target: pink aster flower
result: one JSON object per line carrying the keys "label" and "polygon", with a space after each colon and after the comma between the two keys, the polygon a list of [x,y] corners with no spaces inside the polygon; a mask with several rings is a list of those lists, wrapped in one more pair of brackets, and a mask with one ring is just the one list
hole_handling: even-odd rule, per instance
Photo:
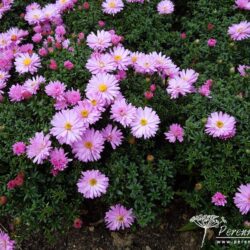
{"label": "pink aster flower", "polygon": [[121,130],[116,127],[115,125],[113,128],[111,124],[109,124],[108,126],[101,131],[103,136],[106,141],[110,143],[113,149],[114,149],[120,145],[122,144],[123,136]]}
{"label": "pink aster flower", "polygon": [[182,80],[186,81],[191,85],[195,83],[197,81],[199,74],[192,69],[185,69],[187,70],[183,70],[179,72],[179,75]]}
{"label": "pink aster flower", "polygon": [[24,142],[16,142],[16,143],[12,145],[12,149],[14,154],[19,156],[20,155],[25,153],[26,147],[26,146]]}
{"label": "pink aster flower", "polygon": [[66,165],[72,160],[67,158],[67,153],[65,153],[63,148],[58,148],[60,149],[53,149],[50,153],[50,161],[53,166],[53,169],[56,171],[62,171],[69,166]]}
{"label": "pink aster flower", "polygon": [[91,48],[95,50],[99,50],[102,51],[108,48],[112,45],[111,40],[111,34],[108,32],[103,30],[99,31],[98,29],[97,34],[92,33],[88,35],[87,40],[87,45]]}
{"label": "pink aster flower", "polygon": [[56,99],[57,98],[61,97],[63,95],[66,88],[65,84],[59,81],[56,81],[52,82],[52,81],[45,87],[45,91],[48,96],[52,96],[51,97]]}
{"label": "pink aster flower", "polygon": [[86,93],[87,97],[88,97],[90,93],[96,94],[101,96],[102,99],[106,101],[113,101],[118,95],[120,91],[120,89],[118,85],[118,81],[114,75],[102,73],[92,76],[92,77],[87,85],[86,89]]}
{"label": "pink aster flower", "polygon": [[18,102],[24,99],[23,93],[25,90],[25,89],[22,85],[16,84],[17,85],[12,85],[8,93],[9,95],[10,100],[13,102]]}
{"label": "pink aster flower", "polygon": [[249,183],[245,185],[242,184],[238,189],[238,191],[235,195],[234,198],[234,202],[235,204],[239,209],[242,215],[247,214],[250,210],[250,185]]}
{"label": "pink aster flower", "polygon": [[167,140],[171,143],[175,143],[177,139],[179,142],[183,142],[184,130],[179,124],[172,124],[170,127],[170,128],[168,132],[164,133],[166,137],[166,141]]}
{"label": "pink aster flower", "polygon": [[27,53],[22,53],[24,54],[19,54],[16,58],[14,63],[16,67],[16,71],[21,74],[28,72],[32,74],[36,73],[41,66],[41,64],[40,57],[35,53],[34,53],[31,55]]}
{"label": "pink aster flower", "polygon": [[135,70],[140,73],[147,74],[145,73],[152,74],[157,71],[156,67],[156,63],[153,56],[151,55],[142,55],[138,57],[137,62],[135,65]]}
{"label": "pink aster flower", "polygon": [[213,38],[210,38],[207,43],[209,47],[215,47],[217,43],[217,40]]}
{"label": "pink aster flower", "polygon": [[208,119],[205,128],[205,132],[210,135],[216,138],[216,137],[222,139],[226,139],[230,138],[234,136],[236,132],[236,126],[235,128],[236,122],[235,118],[225,113],[221,112],[215,112],[211,114]]}
{"label": "pink aster flower", "polygon": [[144,139],[147,139],[151,137],[155,136],[156,133],[159,127],[160,120],[159,117],[154,110],[151,109],[153,108],[145,107],[144,109],[140,107],[137,109],[135,118],[131,125],[132,133],[136,138],[140,138],[144,137]]}
{"label": "pink aster flower", "polygon": [[65,96],[67,100],[67,102],[71,105],[76,105],[81,99],[81,95],[79,90],[70,90],[66,92],[65,91]]}
{"label": "pink aster flower", "polygon": [[133,211],[134,210],[130,209],[129,210],[123,206],[119,204],[115,204],[117,205],[112,206],[108,212],[106,212],[105,217],[105,221],[107,228],[111,230],[112,231],[128,228],[132,225],[135,219],[135,216],[133,215]]}
{"label": "pink aster flower", "polygon": [[250,36],[250,22],[244,21],[243,21],[238,24],[234,24],[228,28],[228,33],[231,37],[231,39],[239,41],[239,40],[243,40],[249,38]]}
{"label": "pink aster flower", "polygon": [[166,0],[159,2],[159,4],[157,5],[157,9],[160,15],[161,14],[169,14],[173,13],[174,9],[174,5],[172,1],[168,0]]}
{"label": "pink aster flower", "polygon": [[37,132],[34,137],[29,139],[29,144],[27,147],[27,156],[28,158],[33,160],[33,162],[39,164],[43,164],[44,160],[46,160],[49,156],[50,151],[51,149],[51,145],[50,136],[48,135],[45,136],[43,132]]}
{"label": "pink aster flower", "polygon": [[82,175],[77,184],[78,190],[79,193],[83,194],[84,197],[87,198],[93,199],[99,197],[107,192],[107,189],[109,185],[109,181],[108,177],[107,177],[98,170],[89,170],[81,173]]}
{"label": "pink aster flower", "polygon": [[55,4],[56,4],[57,8],[62,12],[73,7],[74,5],[74,1],[72,0],[57,0]]}
{"label": "pink aster flower", "polygon": [[52,126],[53,126],[51,130],[51,134],[56,137],[61,144],[65,143],[67,144],[71,144],[81,139],[81,137],[83,133],[86,129],[83,123],[74,110],[63,110],[55,114],[51,121]]}
{"label": "pink aster flower", "polygon": [[209,98],[211,98],[210,94],[211,92],[212,82],[214,82],[210,79],[206,81],[198,90],[198,91],[200,94]]}
{"label": "pink aster flower", "polygon": [[40,8],[35,8],[37,9],[31,9],[27,11],[24,18],[30,25],[34,25],[38,24],[44,20],[44,14]]}
{"label": "pink aster flower", "polygon": [[84,134],[80,140],[76,142],[72,145],[73,152],[78,160],[82,161],[83,162],[96,161],[100,159],[101,157],[101,152],[103,151],[104,147],[104,139],[102,135],[99,131],[95,131],[94,129],[88,129]]}
{"label": "pink aster flower", "polygon": [[130,56],[129,58],[130,51],[121,46],[117,46],[119,47],[115,47],[111,53],[110,53],[112,57],[117,68],[117,69],[122,70],[127,70],[127,68],[130,63]]}
{"label": "pink aster flower", "polygon": [[37,76],[30,79],[26,80],[23,86],[25,89],[26,90],[32,94],[37,94],[37,92],[39,89],[41,84],[45,83],[46,80],[45,79],[43,76]]}
{"label": "pink aster flower", "polygon": [[175,77],[177,78],[170,79],[168,83],[167,92],[167,93],[171,95],[171,99],[175,99],[182,95],[182,96],[186,96],[188,93],[192,93],[193,88],[192,87],[187,81],[180,78],[181,77]]}
{"label": "pink aster flower", "polygon": [[121,0],[105,0],[102,4],[102,9],[104,13],[109,14],[115,15],[116,14],[120,12],[124,7],[123,1]]}
{"label": "pink aster flower", "polygon": [[168,57],[167,57],[160,52],[161,53],[153,52],[149,54],[153,57],[152,58],[155,62],[155,68],[156,66],[157,70],[162,71],[166,70],[172,67],[173,63],[171,59]]}
{"label": "pink aster flower", "polygon": [[244,77],[248,75],[248,72],[245,72],[250,70],[250,65],[240,65],[238,66],[238,70],[240,74],[240,75]]}
{"label": "pink aster flower", "polygon": [[235,2],[236,6],[240,9],[246,10],[250,10],[250,1],[248,0],[236,0]]}
{"label": "pink aster flower", "polygon": [[15,241],[11,240],[8,234],[7,234],[0,230],[0,249],[3,250],[14,250]]}
{"label": "pink aster flower", "polygon": [[136,65],[139,58],[139,57],[144,56],[144,54],[139,52],[132,52],[134,53],[130,53],[130,64],[134,66]]}
{"label": "pink aster flower", "polygon": [[74,68],[74,64],[70,61],[68,60],[64,62],[64,67],[69,70],[72,70]]}
{"label": "pink aster flower", "polygon": [[132,104],[128,104],[125,99],[120,99],[122,100],[116,100],[112,106],[111,107],[111,117],[114,121],[119,122],[122,126],[126,127],[131,125],[136,116],[136,109]]}
{"label": "pink aster flower", "polygon": [[78,102],[78,104],[74,109],[76,113],[77,113],[79,117],[83,122],[87,126],[91,124],[93,124],[100,119],[101,115],[101,112],[94,106],[92,104],[89,100],[85,99],[85,100]]}
{"label": "pink aster flower", "polygon": [[225,206],[227,203],[226,196],[219,192],[216,192],[212,197],[212,203],[217,206]]}
{"label": "pink aster flower", "polygon": [[1,84],[1,83],[5,83],[9,78],[10,76],[8,72],[6,71],[0,70],[0,86]]}
{"label": "pink aster flower", "polygon": [[106,53],[105,54],[95,53],[91,55],[91,56],[88,60],[86,66],[86,67],[92,74],[105,73],[111,72],[115,70],[116,68],[115,64],[111,55]]}

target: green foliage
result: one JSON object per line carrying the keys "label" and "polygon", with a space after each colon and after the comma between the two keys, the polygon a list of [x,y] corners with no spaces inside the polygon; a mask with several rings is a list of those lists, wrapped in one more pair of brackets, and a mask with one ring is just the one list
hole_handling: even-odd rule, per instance
{"label": "green foliage", "polygon": [[[98,29],[98,20],[103,20],[107,23],[105,29],[115,29],[117,33],[125,37],[124,46],[134,51],[148,52],[157,51],[167,55],[182,69],[191,68],[200,73],[198,87],[207,79],[213,79],[212,95],[211,99],[195,94],[172,101],[165,91],[165,86],[161,79],[152,76],[149,83],[143,76],[128,72],[128,78],[121,83],[122,92],[127,99],[136,106],[148,105],[157,111],[161,119],[161,126],[156,138],[149,140],[138,140],[133,144],[129,143],[130,139],[129,131],[124,130],[125,140],[122,146],[116,151],[106,148],[101,161],[85,165],[75,160],[66,171],[54,178],[50,173],[49,163],[38,167],[24,157],[13,157],[12,146],[17,140],[26,142],[38,131],[48,132],[50,128],[50,120],[54,113],[53,101],[44,94],[43,89],[30,100],[13,104],[6,99],[0,106],[0,195],[6,195],[8,200],[5,206],[0,207],[1,214],[7,221],[15,224],[15,233],[22,239],[33,233],[40,232],[52,239],[55,232],[66,232],[72,225],[74,218],[81,216],[85,218],[83,208],[91,209],[92,203],[83,199],[77,192],[76,183],[82,170],[97,168],[110,177],[110,187],[107,194],[96,201],[100,208],[109,206],[116,203],[121,203],[134,209],[139,225],[144,226],[154,221],[173,198],[174,192],[184,197],[188,204],[199,212],[223,215],[235,226],[240,225],[245,219],[234,206],[232,198],[238,186],[242,183],[250,183],[249,158],[250,154],[249,121],[249,93],[250,89],[249,78],[243,78],[235,71],[238,64],[249,64],[249,49],[250,41],[232,42],[227,33],[228,27],[233,23],[249,19],[249,13],[233,9],[234,0],[203,0],[175,1],[176,9],[173,15],[165,16],[158,15],[156,8],[158,1],[152,0],[142,5],[136,4],[127,4],[124,10],[115,17],[104,15],[101,10],[101,1],[92,0],[88,11],[80,10],[76,7],[75,11],[65,14],[64,18],[69,34],[83,32],[87,34]],[[73,53],[56,50],[43,61],[43,69],[39,72],[48,80],[60,80],[66,83],[69,89],[79,89],[83,93],[90,76],[84,66],[91,52],[85,43],[78,45],[72,35],[71,41],[75,50]],[[204,133],[204,120],[213,111],[224,111],[234,116],[237,120],[237,135],[229,141],[223,141],[211,138]],[[31,30],[19,16],[25,10],[25,6],[34,1],[24,1],[16,0],[11,12],[7,13],[1,21],[0,31],[4,31],[13,26]],[[169,144],[164,139],[164,133],[172,122],[183,124],[185,131],[184,143]],[[22,187],[11,191],[6,189],[6,183],[21,171],[25,171],[25,182]],[[214,207],[211,203],[211,197],[217,190],[228,196],[228,205],[224,208]],[[154,99],[146,101],[143,94],[152,82],[158,84]],[[76,67],[70,72],[63,67],[64,60],[71,60]],[[55,59],[58,64],[58,70],[52,71],[48,69],[49,59]],[[208,48],[207,41],[212,36],[219,42],[215,48]],[[13,74],[11,84],[25,80]],[[195,183],[202,183],[202,189],[198,191],[194,189]],[[146,160],[148,154],[152,154],[155,159],[152,163]],[[215,28],[209,32],[207,28],[208,23],[214,24]],[[180,32],[186,32],[188,38],[180,39]],[[104,127],[107,122],[106,118],[97,126]],[[44,4],[51,1],[36,1]],[[101,210],[99,214],[104,215],[105,210]],[[78,1],[80,5],[84,1]]]}

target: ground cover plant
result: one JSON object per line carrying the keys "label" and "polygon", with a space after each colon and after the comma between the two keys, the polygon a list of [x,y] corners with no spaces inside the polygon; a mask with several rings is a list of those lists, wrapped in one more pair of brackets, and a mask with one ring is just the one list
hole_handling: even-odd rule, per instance
{"label": "ground cover plant", "polygon": [[[102,221],[108,230],[136,230],[140,227],[159,223],[165,210],[176,199],[181,198],[198,213],[214,214],[225,217],[234,228],[249,227],[250,195],[249,158],[250,154],[249,119],[249,72],[250,68],[249,53],[250,24],[249,19],[250,2],[246,0],[223,0],[219,2],[214,0],[136,1],[108,0],[102,1],[61,0],[53,1],[15,1],[5,0],[0,5],[0,181],[0,198],[1,224],[0,243],[3,249],[19,248],[24,240],[38,234],[44,236],[50,245],[60,235],[67,233],[72,227],[80,229],[90,222]],[[85,212],[95,210],[94,215],[90,216]]]}

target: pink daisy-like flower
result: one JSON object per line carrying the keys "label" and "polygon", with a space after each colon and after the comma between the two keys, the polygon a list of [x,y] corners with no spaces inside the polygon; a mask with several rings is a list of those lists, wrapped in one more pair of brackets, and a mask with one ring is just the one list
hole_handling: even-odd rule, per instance
{"label": "pink daisy-like flower", "polygon": [[26,80],[23,86],[25,89],[26,90],[32,94],[37,94],[37,90],[38,91],[41,84],[45,83],[46,80],[45,79],[43,76],[37,76],[30,79]]}
{"label": "pink daisy-like flower", "polygon": [[92,77],[87,85],[86,89],[86,93],[87,97],[92,93],[95,94],[100,95],[103,100],[108,101],[113,101],[118,95],[120,91],[120,89],[118,85],[118,81],[114,75],[108,74],[102,73],[104,74],[99,74],[92,76]]}
{"label": "pink daisy-like flower", "polygon": [[14,63],[16,67],[16,71],[21,74],[23,74],[28,72],[32,74],[36,73],[41,66],[41,61],[39,56],[35,53],[34,53],[31,55],[27,53],[22,53],[17,56]]}
{"label": "pink daisy-like flower", "polygon": [[145,74],[145,73],[152,74],[157,71],[156,67],[156,63],[153,56],[151,55],[142,55],[138,57],[137,62],[135,65],[135,69],[137,72]]}
{"label": "pink daisy-like flower", "polygon": [[78,104],[74,109],[75,111],[78,115],[81,120],[82,118],[83,123],[87,126],[91,124],[93,124],[100,119],[101,115],[101,113],[98,109],[93,106],[89,100],[85,99],[84,101],[78,102]]}
{"label": "pink daisy-like flower", "polygon": [[45,160],[49,157],[50,149],[51,151],[51,146],[50,135],[46,135],[46,137],[43,132],[37,132],[34,137],[29,139],[29,144],[27,147],[27,156],[28,158],[33,160],[33,162],[39,164],[43,164],[44,160]]}
{"label": "pink daisy-like flower", "polygon": [[244,77],[248,75],[248,72],[246,72],[247,69],[250,73],[250,65],[239,65],[238,67],[238,71],[240,74],[240,75]]}
{"label": "pink daisy-like flower", "polygon": [[129,210],[123,206],[119,204],[115,204],[117,205],[112,206],[108,212],[106,212],[105,217],[105,221],[107,228],[111,230],[112,231],[128,228],[132,225],[135,219],[135,216],[133,215],[133,211],[134,210],[130,209]]}
{"label": "pink daisy-like flower", "polygon": [[81,139],[81,137],[86,128],[76,112],[73,110],[63,110],[55,114],[51,121],[51,123],[53,127],[51,130],[51,134],[56,137],[61,144],[65,143],[67,144],[71,144]]}
{"label": "pink daisy-like flower", "polygon": [[208,118],[205,128],[205,132],[210,135],[216,138],[216,137],[222,139],[226,139],[230,138],[234,136],[236,132],[236,122],[235,118],[225,113],[221,112],[213,112]]}
{"label": "pink daisy-like flower", "polygon": [[55,4],[56,4],[57,7],[61,12],[67,10],[65,9],[69,9],[73,7],[75,2],[76,1],[70,0],[57,0]]}
{"label": "pink daisy-like flower", "polygon": [[16,143],[12,145],[12,149],[14,154],[19,156],[20,155],[25,153],[26,147],[26,146],[24,142],[16,142]]}
{"label": "pink daisy-like flower", "polygon": [[44,16],[42,10],[39,8],[35,8],[37,9],[32,9],[28,10],[26,14],[25,15],[24,19],[31,25],[35,25],[38,24],[44,20]]}
{"label": "pink daisy-like flower", "polygon": [[72,90],[74,89],[70,90],[65,93],[65,98],[66,96],[67,102],[71,105],[76,105],[81,99],[81,95],[79,90]]}
{"label": "pink daisy-like flower", "polygon": [[250,22],[244,21],[243,21],[238,24],[234,24],[228,28],[228,33],[231,37],[231,39],[239,41],[239,40],[243,40],[249,38],[250,36]]}
{"label": "pink daisy-like flower", "polygon": [[6,71],[0,70],[0,84],[3,83],[4,83],[8,80],[10,76],[8,72]]}
{"label": "pink daisy-like flower", "polygon": [[131,124],[132,133],[136,138],[140,138],[144,137],[146,139],[155,136],[156,133],[159,127],[160,120],[159,117],[154,110],[151,109],[153,108],[145,107],[144,109],[140,107],[138,109],[137,107],[136,115],[134,120]]}
{"label": "pink daisy-like flower", "polygon": [[250,10],[250,1],[248,0],[236,0],[235,3],[236,5],[239,9]]}
{"label": "pink daisy-like flower", "polygon": [[164,133],[166,137],[166,141],[167,140],[171,143],[175,143],[177,139],[179,142],[183,142],[184,130],[179,124],[172,124],[170,127],[170,128],[168,132]]}
{"label": "pink daisy-like flower", "polygon": [[13,102],[18,102],[24,99],[23,94],[23,93],[25,90],[25,89],[22,85],[16,84],[17,85],[12,85],[8,93],[9,95],[10,100]]}
{"label": "pink daisy-like flower", "polygon": [[159,14],[169,14],[173,13],[174,9],[174,5],[172,1],[168,0],[164,0],[164,1],[159,2],[157,6],[157,11],[158,9]]}
{"label": "pink daisy-like flower", "polygon": [[109,181],[108,177],[107,177],[98,170],[89,170],[81,173],[82,175],[77,184],[78,190],[79,193],[83,194],[84,197],[87,198],[93,199],[99,197],[107,192],[107,189],[109,185]]}
{"label": "pink daisy-like flower", "polygon": [[111,38],[111,33],[103,30],[99,31],[98,29],[97,34],[93,34],[95,33],[93,32],[87,36],[87,45],[91,48],[95,50],[99,50],[102,51],[108,48],[112,45]]}
{"label": "pink daisy-like flower", "polygon": [[56,171],[62,171],[69,166],[66,165],[72,160],[67,158],[67,153],[65,153],[63,148],[58,148],[60,149],[53,149],[50,153],[50,161],[53,166],[53,169]]}
{"label": "pink daisy-like flower", "polygon": [[15,241],[11,240],[9,236],[9,235],[4,232],[0,230],[0,249],[3,250],[14,250]]}
{"label": "pink daisy-like flower", "polygon": [[97,53],[93,53],[91,57],[89,58],[87,62],[86,67],[92,74],[105,73],[111,72],[115,70],[116,68],[116,66],[111,55],[106,53],[104,54]]}
{"label": "pink daisy-like flower", "polygon": [[191,85],[195,83],[197,81],[199,74],[197,73],[192,69],[186,69],[188,70],[183,70],[179,72],[179,75],[182,80],[186,81]]}
{"label": "pink daisy-like flower", "polygon": [[109,14],[115,15],[116,14],[120,12],[124,7],[123,1],[121,0],[105,0],[102,4],[102,9],[104,13]]}
{"label": "pink daisy-like flower", "polygon": [[238,189],[238,192],[235,194],[234,201],[235,204],[239,209],[242,215],[247,214],[250,210],[250,185],[249,183],[245,185],[242,184]]}
{"label": "pink daisy-like flower", "polygon": [[134,66],[137,64],[138,58],[145,55],[146,54],[144,54],[140,52],[132,52],[134,53],[130,53],[130,64]]}
{"label": "pink daisy-like flower", "polygon": [[173,63],[171,59],[168,57],[167,57],[160,52],[161,53],[153,52],[151,53],[150,54],[154,60],[155,62],[155,68],[156,66],[157,70],[161,70],[160,71],[166,70],[172,67]]}
{"label": "pink daisy-like flower", "polygon": [[112,57],[117,68],[117,69],[122,70],[127,70],[127,68],[130,63],[130,56],[129,58],[130,51],[121,46],[117,46],[119,47],[115,47],[111,53],[110,53]]}
{"label": "pink daisy-like flower", "polygon": [[227,203],[226,196],[219,192],[216,192],[212,197],[212,203],[217,206],[225,206]]}
{"label": "pink daisy-like flower", "polygon": [[181,77],[175,77],[177,78],[170,79],[168,83],[167,92],[167,93],[171,95],[171,99],[175,99],[179,97],[180,95],[185,96],[187,94],[192,92],[192,87],[187,81],[180,78]]}
{"label": "pink daisy-like flower", "polygon": [[56,81],[52,82],[52,81],[45,87],[45,91],[48,96],[50,96],[55,99],[61,97],[63,95],[66,88],[65,84],[59,81]]}
{"label": "pink daisy-like flower", "polygon": [[115,121],[120,123],[121,125],[125,127],[130,126],[132,122],[135,118],[136,114],[136,108],[131,104],[127,104],[126,100],[124,99],[120,99],[122,100],[116,100],[112,106],[111,107],[111,118]]}
{"label": "pink daisy-like flower", "polygon": [[117,126],[113,127],[112,126],[110,123],[106,128],[104,128],[101,132],[105,140],[110,143],[113,149],[114,149],[120,145],[122,144],[122,142],[123,138],[124,138],[122,133],[121,130],[116,127]]}
{"label": "pink daisy-like flower", "polygon": [[80,140],[76,142],[72,145],[73,152],[78,159],[83,162],[96,161],[100,159],[101,157],[101,152],[103,151],[104,147],[104,139],[102,135],[99,131],[95,131],[94,129],[88,129],[84,134]]}

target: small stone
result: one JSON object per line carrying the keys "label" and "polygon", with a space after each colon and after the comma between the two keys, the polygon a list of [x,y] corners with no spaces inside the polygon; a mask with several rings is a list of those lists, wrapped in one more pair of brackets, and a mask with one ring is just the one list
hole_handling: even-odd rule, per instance
{"label": "small stone", "polygon": [[95,228],[92,226],[90,226],[89,229],[90,232],[94,232]]}

